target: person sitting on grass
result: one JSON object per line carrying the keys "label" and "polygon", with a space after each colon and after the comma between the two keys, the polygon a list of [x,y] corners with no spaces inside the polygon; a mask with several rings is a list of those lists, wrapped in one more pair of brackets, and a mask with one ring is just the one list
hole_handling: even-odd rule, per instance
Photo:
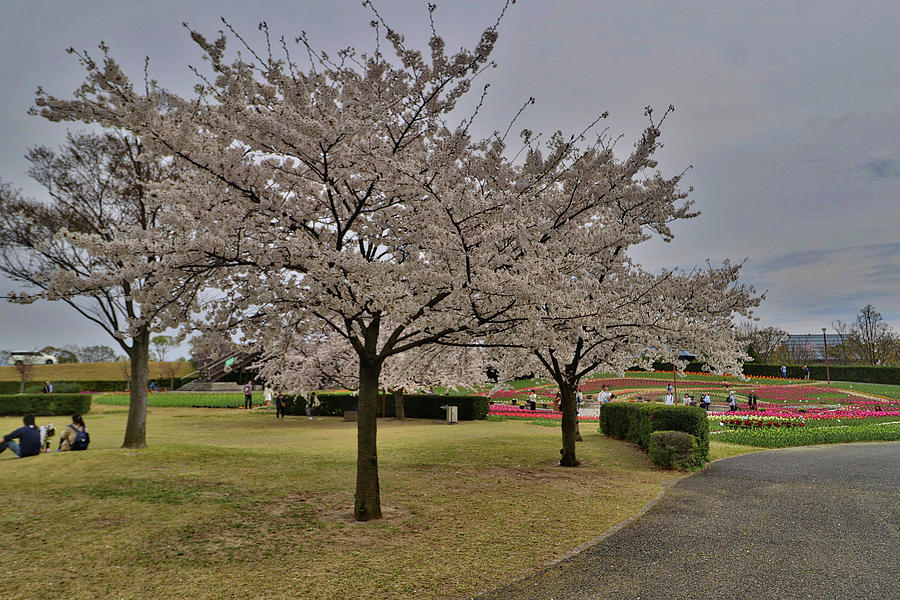
{"label": "person sitting on grass", "polygon": [[83,442],[78,442],[79,433],[86,433],[86,426],[82,416],[79,414],[72,415],[72,424],[65,428],[63,432],[60,436],[60,441],[57,452],[76,450],[83,450],[87,447],[82,447]]}
{"label": "person sitting on grass", "polygon": [[[0,442],[0,453],[8,448],[19,458],[38,455],[41,449],[41,438],[39,428],[35,426],[35,416],[32,414],[26,414],[23,418],[24,426],[4,436]],[[18,443],[13,440],[19,439]]]}

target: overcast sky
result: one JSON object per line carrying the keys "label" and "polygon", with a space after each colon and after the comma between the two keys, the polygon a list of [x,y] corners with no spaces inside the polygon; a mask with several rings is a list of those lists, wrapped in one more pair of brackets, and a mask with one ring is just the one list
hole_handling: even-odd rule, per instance
{"label": "overcast sky", "polygon": [[[663,1],[519,0],[505,16],[494,58],[499,65],[483,81],[493,84],[479,123],[482,135],[503,128],[529,95],[537,100],[517,126],[545,132],[575,132],[607,110],[610,132],[624,135],[619,148],[626,153],[646,123],[642,107],[677,108],[664,124],[660,169],[669,176],[691,167],[684,179],[702,216],[677,226],[673,243],[652,242],[634,253],[648,269],[746,259],[742,280],[769,294],[757,313],[761,325],[775,325],[794,333],[816,333],[836,320],[851,321],[862,306],[872,302],[890,324],[900,330],[900,1]],[[356,0],[229,1],[3,0],[0,13],[0,177],[36,197],[43,191],[27,178],[24,152],[29,146],[59,144],[64,127],[26,114],[38,85],[57,96],[70,96],[84,73],[65,49],[70,46],[93,51],[102,39],[135,80],[141,78],[144,56],[150,56],[152,77],[173,90],[188,94],[193,80],[187,65],[199,64],[201,55],[181,24],[185,21],[212,37],[220,28],[223,16],[250,39],[258,39],[257,23],[265,20],[276,37],[292,38],[303,29],[319,49],[372,48],[371,14]],[[62,305],[42,303],[25,307],[0,304],[0,349],[25,349],[67,345],[114,344],[104,333]],[[439,0],[434,21],[450,47],[472,46],[485,26],[495,22],[502,0]],[[429,31],[425,1],[379,0],[379,12],[412,43],[422,48]],[[12,288],[8,281],[0,281],[0,293]]]}

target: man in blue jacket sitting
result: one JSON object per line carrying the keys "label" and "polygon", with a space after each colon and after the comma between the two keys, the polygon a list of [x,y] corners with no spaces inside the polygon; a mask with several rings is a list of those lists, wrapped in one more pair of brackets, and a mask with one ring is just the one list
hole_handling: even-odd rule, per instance
{"label": "man in blue jacket sitting", "polygon": [[[23,418],[24,426],[4,436],[0,442],[0,454],[8,447],[18,457],[34,456],[40,453],[41,445],[40,432],[39,428],[35,426],[35,416],[32,414],[26,414]],[[19,439],[19,443],[15,442],[14,439]]]}

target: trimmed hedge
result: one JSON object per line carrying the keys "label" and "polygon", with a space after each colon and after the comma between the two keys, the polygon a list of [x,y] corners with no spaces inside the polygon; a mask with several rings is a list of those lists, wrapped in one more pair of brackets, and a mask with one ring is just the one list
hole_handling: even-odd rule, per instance
{"label": "trimmed hedge", "polygon": [[[127,391],[127,381],[111,380],[85,380],[72,382],[52,381],[55,391],[60,386],[78,385],[81,390],[101,392]],[[13,381],[0,382],[0,394],[18,394],[20,383]],[[26,383],[25,390],[27,394],[31,391],[39,391],[44,383],[42,382],[32,382]]]}
{"label": "trimmed hedge", "polygon": [[705,457],[701,456],[696,438],[689,434],[679,431],[655,431],[651,434],[648,451],[651,461],[658,466],[668,469],[691,470],[702,467],[705,461]]}
{"label": "trimmed hedge", "polygon": [[602,406],[600,414],[600,432],[612,437],[633,442],[646,451],[649,447],[651,434],[655,431],[682,431],[695,437],[700,455],[704,461],[708,458],[709,446],[709,428],[706,411],[698,407],[682,406],[668,406],[649,403],[613,402]]}
{"label": "trimmed hedge", "polygon": [[[404,395],[404,411],[407,418],[446,419],[446,410],[440,407],[448,405],[458,407],[458,420],[485,420],[489,411],[490,399],[484,396],[447,396],[425,395]],[[389,416],[393,416],[393,407],[391,403]]]}
{"label": "trimmed hedge", "polygon": [[[102,392],[123,392],[128,391],[128,382],[123,380],[89,380],[63,381],[51,380],[55,392],[68,392],[73,393],[79,391]],[[12,381],[1,381],[0,386],[0,394],[15,394],[19,393],[20,382]],[[38,393],[43,385],[43,381],[26,382],[25,393]],[[194,378],[176,378],[176,386],[184,385]],[[158,384],[164,384],[168,387],[169,379],[157,377],[156,380]]]}
{"label": "trimmed hedge", "polygon": [[0,395],[0,415],[7,416],[24,415],[30,413],[40,416],[70,415],[78,413],[84,414],[90,411],[92,396],[83,394],[55,394],[48,394]]}
{"label": "trimmed hedge", "polygon": [[[846,381],[864,383],[874,383],[900,385],[900,367],[849,365],[830,365],[828,371],[832,381]],[[746,363],[742,372],[746,375],[781,377],[781,365],[771,365],[751,363]],[[826,380],[826,369],[824,365],[809,365],[810,378],[822,381]],[[787,365],[787,377],[798,378],[803,378],[802,365]]]}
{"label": "trimmed hedge", "polygon": [[[490,399],[483,396],[446,396],[406,394],[404,398],[404,414],[408,418],[443,419],[447,414],[441,406],[449,405],[458,406],[458,420],[485,420],[489,410]],[[319,404],[315,413],[320,416],[342,416],[345,411],[357,410],[357,397],[347,392],[317,394]],[[305,411],[307,399],[301,396],[287,396],[287,415],[305,415]],[[389,393],[384,399],[383,414],[387,417],[395,417],[393,396]],[[382,414],[381,394],[379,395],[378,414]]]}

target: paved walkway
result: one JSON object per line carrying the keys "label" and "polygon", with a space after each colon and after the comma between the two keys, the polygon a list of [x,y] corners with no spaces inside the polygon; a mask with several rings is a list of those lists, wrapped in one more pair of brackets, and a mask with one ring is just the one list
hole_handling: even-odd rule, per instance
{"label": "paved walkway", "polygon": [[716,462],[702,472],[677,483],[641,518],[577,555],[534,576],[480,597],[486,599],[607,599],[818,599],[900,599],[900,442],[890,442],[793,448],[756,453]]}

